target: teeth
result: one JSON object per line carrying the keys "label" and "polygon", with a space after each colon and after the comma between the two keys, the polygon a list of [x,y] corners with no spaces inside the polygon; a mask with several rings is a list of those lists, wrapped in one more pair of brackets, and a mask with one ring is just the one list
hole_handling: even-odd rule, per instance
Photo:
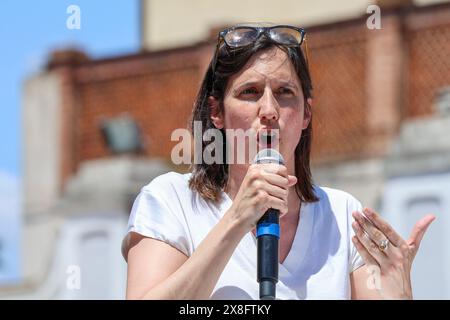
{"label": "teeth", "polygon": [[260,142],[261,143],[269,148],[278,144],[278,134],[277,130],[273,130],[261,129],[261,130],[258,135],[258,139]]}
{"label": "teeth", "polygon": [[269,132],[265,132],[261,135],[265,137],[267,136],[274,137],[275,135],[275,133]]}
{"label": "teeth", "polygon": [[265,142],[267,144],[271,144],[272,140],[276,138],[276,134],[271,132],[264,132],[261,137],[262,137],[263,142]]}

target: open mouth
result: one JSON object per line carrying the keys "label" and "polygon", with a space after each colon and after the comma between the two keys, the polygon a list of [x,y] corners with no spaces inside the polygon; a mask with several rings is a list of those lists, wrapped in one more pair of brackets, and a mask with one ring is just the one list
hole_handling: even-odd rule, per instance
{"label": "open mouth", "polygon": [[258,137],[257,135],[258,141],[258,145],[262,148],[272,148],[278,146],[279,142],[279,138],[278,129],[271,130],[265,129],[263,129],[258,132]]}

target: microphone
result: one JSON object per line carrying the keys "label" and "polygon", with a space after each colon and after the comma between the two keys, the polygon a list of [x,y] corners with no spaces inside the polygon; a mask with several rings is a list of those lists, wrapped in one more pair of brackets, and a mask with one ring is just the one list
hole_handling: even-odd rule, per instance
{"label": "microphone", "polygon": [[[259,284],[259,294],[261,300],[271,300],[275,299],[276,293],[276,284],[278,281],[278,257],[279,245],[278,247],[280,233],[279,222],[279,210],[271,208],[261,217],[257,224],[257,280]],[[280,153],[273,149],[262,149],[256,156],[253,163],[269,163],[284,164],[284,160]]]}

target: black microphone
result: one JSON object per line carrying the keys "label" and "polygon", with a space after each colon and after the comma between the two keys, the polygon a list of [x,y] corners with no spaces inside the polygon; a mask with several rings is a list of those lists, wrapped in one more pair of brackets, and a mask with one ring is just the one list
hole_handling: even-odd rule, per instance
{"label": "black microphone", "polygon": [[[259,284],[259,294],[261,300],[273,300],[276,296],[276,284],[278,281],[278,258],[280,229],[279,226],[279,210],[270,208],[272,209],[267,210],[257,223],[257,280]],[[284,160],[280,153],[273,149],[262,149],[255,157],[254,163],[274,163],[284,165]]]}

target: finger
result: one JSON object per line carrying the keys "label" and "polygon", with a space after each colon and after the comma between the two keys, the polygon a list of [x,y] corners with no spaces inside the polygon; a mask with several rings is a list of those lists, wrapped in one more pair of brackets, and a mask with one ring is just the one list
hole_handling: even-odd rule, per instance
{"label": "finger", "polygon": [[371,209],[366,207],[363,211],[364,215],[371,221],[373,225],[377,227],[387,238],[391,243],[397,247],[399,247],[406,242],[404,240],[383,218],[382,220],[381,216]]}
{"label": "finger", "polygon": [[415,225],[408,240],[407,241],[408,245],[413,246],[417,249],[419,247],[425,233],[430,225],[436,218],[436,216],[432,215],[427,215],[415,224]]}
{"label": "finger", "polygon": [[257,188],[256,193],[260,192],[261,190],[266,192],[269,195],[277,198],[283,201],[287,201],[288,194],[288,190],[284,188],[274,185],[264,182],[262,182],[257,184]]}
{"label": "finger", "polygon": [[257,208],[256,212],[258,215],[258,219],[262,217],[265,212],[270,209],[274,209],[278,210],[281,215],[288,212],[287,202],[283,200],[269,194],[263,190],[259,190],[257,194],[253,198],[254,201],[256,201]]}
{"label": "finger", "polygon": [[357,236],[353,236],[352,239],[353,244],[354,242],[355,247],[361,256],[363,260],[367,266],[372,265],[378,265],[378,264],[375,259],[374,259],[363,245],[358,239]]}
{"label": "finger", "polygon": [[281,216],[287,213],[288,211],[288,209],[286,201],[284,201],[276,197],[270,196],[268,196],[267,203],[266,202],[267,208],[266,207],[263,213],[264,213],[270,208],[279,210]]}
{"label": "finger", "polygon": [[375,242],[375,244],[378,244],[387,239],[387,237],[376,227],[366,218],[359,212],[356,211],[351,214],[367,234],[371,240]]}
{"label": "finger", "polygon": [[287,178],[288,174],[287,168],[284,165],[275,163],[267,163],[265,164],[260,164],[263,170],[270,173],[277,174],[286,178]]}
{"label": "finger", "polygon": [[268,182],[273,185],[279,186],[279,187],[287,189],[288,188],[289,180],[287,177],[284,177],[274,173],[263,172],[262,175],[264,179]]}
{"label": "finger", "polygon": [[376,244],[366,236],[362,228],[357,221],[352,222],[352,226],[355,232],[355,234],[358,239],[372,257],[376,260],[377,264],[381,267],[389,265],[388,264],[388,259],[384,253],[380,251],[380,250]]}
{"label": "finger", "polygon": [[280,210],[280,216],[279,217],[280,219],[284,217],[288,212],[281,212]]}
{"label": "finger", "polygon": [[288,186],[289,187],[294,186],[297,182],[298,180],[296,176],[288,175],[288,181],[289,179]]}

